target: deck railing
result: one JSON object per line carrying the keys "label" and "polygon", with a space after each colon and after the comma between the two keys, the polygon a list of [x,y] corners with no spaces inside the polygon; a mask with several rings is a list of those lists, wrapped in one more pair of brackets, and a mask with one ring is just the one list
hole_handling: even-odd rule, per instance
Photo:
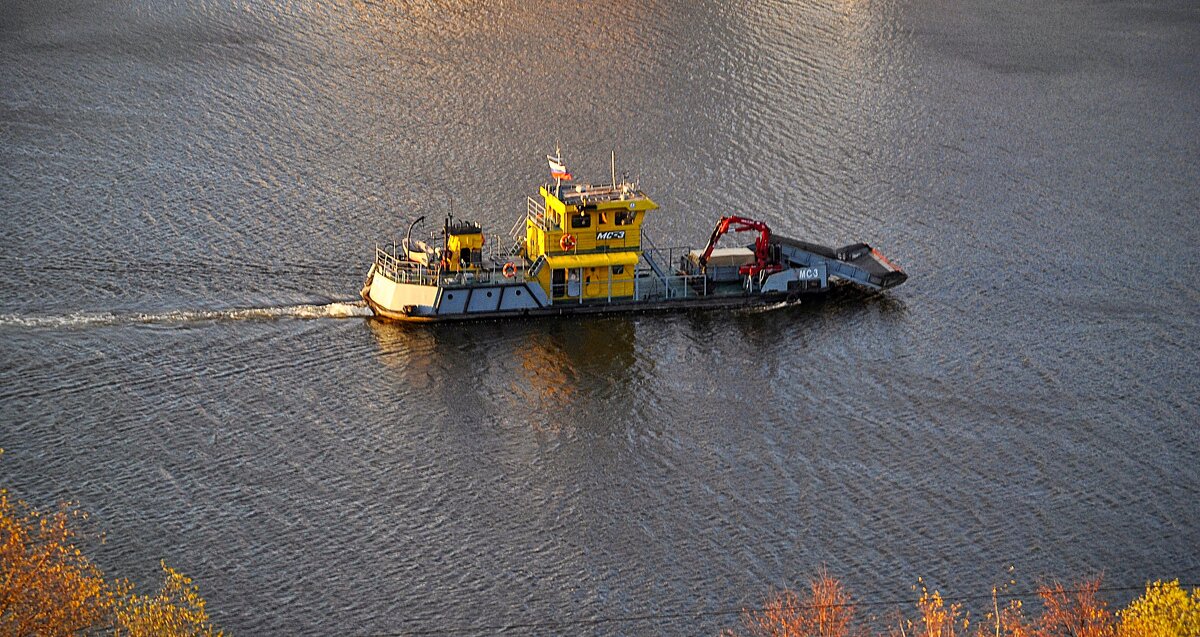
{"label": "deck railing", "polygon": [[662,249],[656,245],[649,233],[642,231],[641,244],[644,263],[661,278],[666,278],[672,275],[685,274],[681,266],[681,259],[692,251],[692,246],[671,246]]}
{"label": "deck railing", "polygon": [[558,231],[563,229],[555,221],[546,215],[544,203],[531,197],[527,197],[527,206],[526,217],[518,220],[512,231],[514,240],[524,235],[523,226],[524,219],[531,219],[536,226],[544,231]]}
{"label": "deck railing", "polygon": [[377,246],[375,258],[375,272],[399,283],[407,283],[423,285],[436,285],[439,277],[440,268],[436,266],[430,267],[417,262],[399,258],[394,245],[391,253]]}
{"label": "deck railing", "polygon": [[[527,269],[515,263],[516,270],[512,277],[505,276],[504,265],[494,261],[487,267],[474,270],[454,272],[443,268],[436,264],[429,266],[399,257],[398,246],[392,246],[392,251],[376,246],[375,273],[398,283],[454,288],[487,283],[525,283]],[[686,274],[676,267],[675,259],[690,252],[691,248],[684,246],[661,249],[652,245],[644,251],[643,267],[639,267],[634,279],[634,300],[647,301],[705,297],[714,292],[710,283],[703,274]],[[556,302],[573,301],[579,297],[555,298]],[[651,267],[647,257],[662,264],[658,267]],[[597,302],[603,299],[587,299],[588,302]]]}
{"label": "deck railing", "polygon": [[700,298],[708,296],[711,291],[707,278],[703,275],[686,275],[681,274],[662,278],[655,276],[644,276],[635,278],[635,300],[644,301],[664,300],[688,298]]}
{"label": "deck railing", "polygon": [[437,265],[429,266],[400,258],[396,252],[390,253],[386,250],[376,246],[375,272],[384,276],[398,283],[448,287],[458,287],[481,283],[525,283],[525,269],[518,264],[513,264],[516,270],[512,277],[505,276],[504,270],[505,264],[500,264],[494,261],[486,268],[456,272],[444,269]]}

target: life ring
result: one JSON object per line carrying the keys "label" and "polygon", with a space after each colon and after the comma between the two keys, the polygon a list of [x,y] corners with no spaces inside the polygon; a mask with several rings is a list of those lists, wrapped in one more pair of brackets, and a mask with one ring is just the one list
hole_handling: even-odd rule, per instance
{"label": "life ring", "polygon": [[576,246],[576,240],[574,236],[568,233],[562,235],[560,242],[560,248],[564,251],[572,251]]}
{"label": "life ring", "polygon": [[503,267],[503,275],[507,278],[511,278],[515,277],[517,270],[516,265],[512,262],[507,262]]}

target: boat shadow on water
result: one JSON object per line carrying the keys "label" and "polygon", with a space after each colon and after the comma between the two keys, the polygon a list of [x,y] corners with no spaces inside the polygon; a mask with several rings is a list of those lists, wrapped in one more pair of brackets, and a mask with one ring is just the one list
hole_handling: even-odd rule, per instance
{"label": "boat shadow on water", "polygon": [[903,303],[882,295],[846,290],[787,304],[739,310],[700,310],[419,324],[368,319],[363,323],[378,347],[378,379],[382,393],[408,406],[413,400],[448,406],[447,419],[454,413],[471,413],[474,424],[453,425],[479,433],[481,428],[522,429],[553,435],[598,435],[645,427],[644,409],[662,400],[662,394],[690,387],[692,366],[717,364],[749,372],[783,369],[790,357],[854,324],[905,315]]}
{"label": "boat shadow on water", "polygon": [[645,328],[634,315],[618,315],[434,324],[412,324],[373,320],[364,322],[379,347],[379,360],[384,366],[380,379],[394,392],[437,395],[471,413],[484,414],[501,427],[516,426],[556,432],[588,419],[586,414],[607,408],[614,401],[624,401],[645,385],[652,367],[638,343],[638,336]]}
{"label": "boat shadow on water", "polygon": [[[531,317],[519,320],[478,320],[449,323],[409,323],[369,319],[365,322],[379,348],[380,360],[387,366],[410,373],[414,368],[443,369],[449,373],[468,373],[475,376],[492,372],[521,376],[530,386],[552,393],[567,391],[573,382],[585,380],[594,385],[597,378],[625,378],[656,366],[648,344],[664,338],[664,334],[685,325],[691,340],[701,341],[733,328],[745,344],[768,349],[774,347],[773,339],[794,337],[796,330],[827,329],[829,324],[848,325],[875,317],[901,321],[908,311],[903,301],[890,295],[866,291],[850,286],[837,286],[827,293],[786,302],[740,309],[692,309],[684,311],[631,313],[558,317]],[[554,378],[554,383],[540,381],[544,378]]]}

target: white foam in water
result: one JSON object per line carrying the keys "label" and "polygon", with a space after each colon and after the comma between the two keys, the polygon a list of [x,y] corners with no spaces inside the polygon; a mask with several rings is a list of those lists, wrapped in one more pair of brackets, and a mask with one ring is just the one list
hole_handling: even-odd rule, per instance
{"label": "white foam in water", "polygon": [[119,317],[112,314],[89,314],[76,313],[62,316],[40,316],[0,315],[0,327],[65,328],[112,324],[119,322]]}
{"label": "white foam in water", "polygon": [[798,300],[786,301],[781,301],[776,303],[753,307],[742,310],[745,313],[763,313],[800,305],[803,301],[796,299]]}
{"label": "white foam in water", "polygon": [[178,311],[162,313],[117,314],[111,313],[77,313],[55,316],[42,316],[0,315],[0,327],[57,328],[69,328],[129,324],[163,324],[214,321],[297,319],[317,319],[330,318],[335,319],[367,317],[371,316],[371,310],[362,302],[340,301],[321,305],[307,304],[289,306],[214,310]]}

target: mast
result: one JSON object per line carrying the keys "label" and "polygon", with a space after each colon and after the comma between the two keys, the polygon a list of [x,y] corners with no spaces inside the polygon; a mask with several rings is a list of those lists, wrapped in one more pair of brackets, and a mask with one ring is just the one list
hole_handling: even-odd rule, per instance
{"label": "mast", "polygon": [[[560,192],[561,188],[561,177],[556,177],[555,192],[555,197],[561,200],[561,196]],[[562,158],[560,146],[556,139],[556,149],[555,156],[557,160],[561,162]]]}
{"label": "mast", "polygon": [[615,161],[615,149],[610,150],[611,164],[611,175],[612,181],[611,181],[613,190],[616,190],[617,186],[616,178]]}

